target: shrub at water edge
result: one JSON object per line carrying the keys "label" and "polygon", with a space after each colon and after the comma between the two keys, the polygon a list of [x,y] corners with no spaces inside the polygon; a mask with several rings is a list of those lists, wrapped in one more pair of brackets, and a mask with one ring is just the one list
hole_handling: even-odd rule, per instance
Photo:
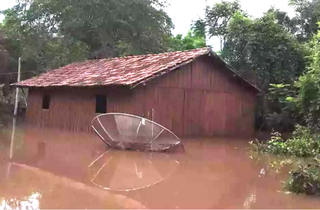
{"label": "shrub at water edge", "polygon": [[258,141],[254,142],[250,142],[250,148],[255,151],[263,152],[272,154],[281,155],[300,157],[314,157],[320,153],[320,133],[314,132],[310,129],[306,127],[297,125],[295,130],[292,135],[292,137],[287,140],[283,139],[280,133],[276,132],[272,133],[271,139],[264,143]]}

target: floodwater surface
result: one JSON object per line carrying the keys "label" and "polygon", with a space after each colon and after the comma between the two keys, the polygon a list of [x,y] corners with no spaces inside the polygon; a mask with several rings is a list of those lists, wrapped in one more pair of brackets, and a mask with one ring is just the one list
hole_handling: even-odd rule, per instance
{"label": "floodwater surface", "polygon": [[27,208],[31,209],[52,208],[245,208],[320,208],[320,198],[282,192],[281,181],[286,181],[288,177],[287,171],[273,172],[266,169],[264,163],[258,163],[249,158],[247,148],[249,139],[214,138],[182,139],[185,149],[185,153],[155,153],[113,150],[105,146],[96,135],[86,134],[64,133],[52,130],[41,131],[35,130],[25,130],[20,132],[15,140],[14,161],[7,161],[8,149],[8,135],[0,135],[0,205],[0,209]]}

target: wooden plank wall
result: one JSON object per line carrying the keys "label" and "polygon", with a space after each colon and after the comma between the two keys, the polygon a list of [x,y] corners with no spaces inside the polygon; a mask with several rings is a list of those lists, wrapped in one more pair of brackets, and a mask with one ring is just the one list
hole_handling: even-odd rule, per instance
{"label": "wooden plank wall", "polygon": [[[244,86],[243,84],[239,84],[239,80],[231,74],[229,70],[222,66],[213,62],[211,58],[205,57],[200,57],[190,64],[185,66],[180,69],[163,76],[147,85],[155,89],[155,100],[150,97],[145,97],[153,102],[153,106],[155,110],[155,120],[172,130],[179,135],[188,136],[236,135],[252,135],[254,132],[254,114],[256,97],[256,93],[251,89]],[[175,125],[178,120],[179,126]]]}
{"label": "wooden plank wall", "polygon": [[[254,111],[256,98],[255,92],[241,84],[228,70],[216,63],[210,58],[205,56],[197,59],[193,62],[179,69],[155,79],[144,86],[139,86],[132,90],[125,88],[81,89],[67,89],[63,90],[59,89],[52,90],[38,89],[31,89],[29,93],[27,115],[27,120],[30,125],[38,127],[48,127],[74,131],[80,131],[91,132],[90,123],[95,114],[95,95],[104,93],[108,95],[107,107],[107,112],[120,112],[133,114],[152,119],[152,110],[154,110],[154,120],[168,128],[180,136],[201,136],[224,135],[251,135],[254,131]],[[42,98],[43,94],[50,94],[51,98],[50,111],[42,110]]]}
{"label": "wooden plank wall", "polygon": [[[74,90],[65,91],[51,90],[31,89],[29,92],[27,114],[26,112],[28,124],[34,127],[47,127],[60,129],[74,131],[89,131],[90,128],[84,127],[80,124],[86,123],[90,123],[90,118],[91,120],[94,112],[94,108],[90,102],[94,101],[94,96],[90,97],[90,95],[85,94],[81,94],[81,98]],[[49,94],[51,98],[49,110],[42,110],[42,100],[43,94]]]}

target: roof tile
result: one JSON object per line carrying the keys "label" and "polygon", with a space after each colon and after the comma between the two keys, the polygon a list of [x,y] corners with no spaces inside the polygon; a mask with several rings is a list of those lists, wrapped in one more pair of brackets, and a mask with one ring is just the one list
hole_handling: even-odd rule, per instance
{"label": "roof tile", "polygon": [[73,63],[60,68],[20,82],[12,85],[23,87],[44,87],[73,86],[77,87],[84,86],[96,86],[119,85],[132,85],[176,66],[202,55],[210,53],[210,48],[200,48],[195,50],[171,52],[167,53],[130,56],[96,60],[89,60],[82,62]]}
{"label": "roof tile", "polygon": [[[211,53],[211,51],[216,57],[220,58],[213,53],[209,47],[185,51],[181,51],[156,54],[140,55],[94,60],[88,60],[86,61],[73,63],[60,68],[17,83],[12,84],[13,86],[24,87],[60,87],[64,86],[75,87],[86,87],[116,85],[132,85],[133,87],[140,83],[156,76],[161,75],[169,71],[173,70],[180,65],[184,65],[199,56]],[[260,91],[256,86],[248,81],[237,72],[229,66],[227,65],[229,69],[248,83],[255,88]]]}

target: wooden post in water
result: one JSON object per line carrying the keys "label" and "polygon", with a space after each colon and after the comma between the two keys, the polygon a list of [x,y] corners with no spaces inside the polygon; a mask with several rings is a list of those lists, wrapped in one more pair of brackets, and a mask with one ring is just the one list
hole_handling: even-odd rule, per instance
{"label": "wooden post in water", "polygon": [[[11,137],[10,152],[9,157],[11,160],[13,156],[14,142],[15,132],[16,128],[16,124],[18,108],[19,92],[19,87],[16,87],[15,104],[14,108],[13,123],[12,133]],[[20,82],[21,63],[21,57],[19,57],[18,66],[18,71],[17,82]]]}
{"label": "wooden post in water", "polygon": [[[152,115],[151,113],[152,117],[152,121],[153,123],[154,121],[154,110],[152,107]],[[152,122],[152,139],[153,140],[154,135],[153,124]]]}

